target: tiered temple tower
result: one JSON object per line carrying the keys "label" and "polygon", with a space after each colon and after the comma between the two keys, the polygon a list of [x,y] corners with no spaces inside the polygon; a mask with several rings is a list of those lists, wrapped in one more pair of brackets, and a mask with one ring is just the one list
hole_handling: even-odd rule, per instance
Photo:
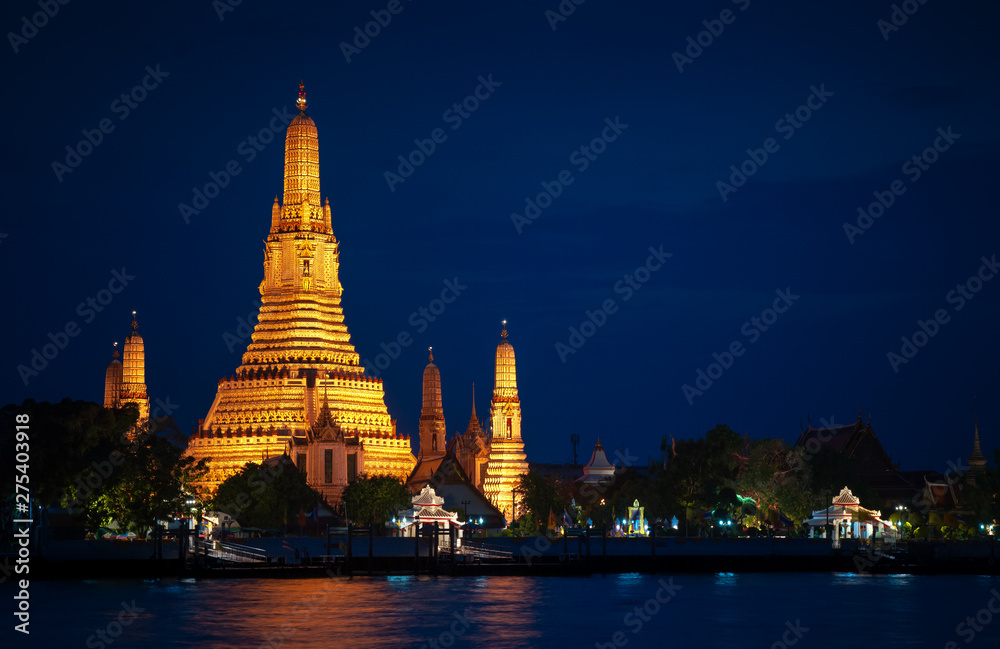
{"label": "tiered temple tower", "polygon": [[145,359],[143,338],[137,332],[136,312],[133,310],[132,330],[125,339],[124,348],[124,359],[122,373],[122,385],[120,401],[124,403],[133,402],[139,407],[139,417],[137,426],[147,422],[149,417],[149,401],[144,377]]}
{"label": "tiered temple tower", "polygon": [[415,464],[408,437],[397,435],[395,425],[387,411],[381,379],[366,377],[347,329],[341,304],[343,288],[339,280],[339,243],[333,233],[329,199],[321,204],[317,127],[308,114],[304,89],[300,84],[299,113],[290,123],[286,131],[283,202],[275,198],[271,213],[271,228],[264,247],[264,277],[260,284],[261,306],[251,341],[234,376],[220,380],[214,402],[189,443],[188,453],[197,459],[210,458],[210,474],[201,486],[211,491],[246,463],[284,453],[292,436],[304,436],[318,416],[324,394],[328,395],[332,423],[342,433],[348,446],[362,445],[364,453],[347,459],[348,466],[357,462],[357,472],[371,475],[388,474],[405,480]]}
{"label": "tiered temple tower", "polygon": [[446,450],[445,438],[446,434],[446,426],[443,411],[441,388],[441,380],[439,368],[434,364],[432,349],[429,349],[429,361],[423,373],[423,383],[421,416],[419,424],[420,446],[420,460],[425,461],[443,457]]}
{"label": "tiered temple tower", "polygon": [[133,311],[132,330],[125,339],[124,350],[124,364],[118,360],[117,342],[114,343],[113,359],[106,368],[104,394],[104,408],[119,408],[128,403],[134,403],[138,407],[139,417],[135,425],[129,432],[130,436],[137,435],[139,430],[148,422],[150,410],[144,371],[145,365],[144,341],[137,331],[136,311]]}
{"label": "tiered temple tower", "polygon": [[978,415],[974,415],[974,433],[973,450],[968,461],[971,480],[974,485],[976,476],[983,473],[986,467],[987,463],[986,459],[981,450],[980,438],[978,428]]}
{"label": "tiered temple tower", "polygon": [[473,383],[473,399],[471,415],[468,425],[464,433],[455,436],[454,440],[456,457],[465,472],[469,477],[473,486],[483,491],[489,457],[490,444],[483,430],[477,415],[475,405],[475,387]]}
{"label": "tiered temple tower", "polygon": [[104,401],[104,408],[118,408],[121,404],[121,392],[123,377],[123,368],[121,363],[118,359],[119,356],[117,340],[113,344],[113,358],[106,370]]}
{"label": "tiered temple tower", "polygon": [[488,461],[483,489],[485,494],[507,518],[509,523],[513,523],[516,515],[513,490],[517,484],[519,476],[529,472],[521,434],[521,410],[517,391],[514,349],[507,339],[506,319],[504,320],[501,340],[496,349],[495,382],[491,408],[492,434]]}

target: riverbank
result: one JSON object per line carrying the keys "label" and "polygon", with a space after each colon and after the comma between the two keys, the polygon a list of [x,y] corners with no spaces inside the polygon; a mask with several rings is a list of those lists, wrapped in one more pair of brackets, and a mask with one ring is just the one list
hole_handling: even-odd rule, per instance
{"label": "riverbank", "polygon": [[[254,539],[238,546],[188,553],[183,563],[175,545],[164,544],[161,558],[155,558],[145,543],[63,542],[47,545],[44,555],[33,558],[32,575],[35,579],[82,579],[132,577],[156,579],[192,576],[201,578],[238,577],[290,578],[323,576],[431,574],[473,576],[498,575],[557,576],[633,573],[845,572],[895,574],[1000,574],[994,542],[914,541],[876,548],[854,540],[843,540],[838,548],[824,539],[744,538],[703,539],[685,537],[610,539],[576,537],[563,539],[495,537],[469,542],[452,552],[450,547],[431,544],[428,539],[372,537],[354,537],[349,547],[345,538]],[[240,557],[224,549],[236,547]]]}

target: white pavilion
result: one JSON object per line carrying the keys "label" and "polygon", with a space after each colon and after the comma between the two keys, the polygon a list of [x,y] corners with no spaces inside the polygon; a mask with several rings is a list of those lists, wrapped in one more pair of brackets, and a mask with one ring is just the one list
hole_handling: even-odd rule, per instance
{"label": "white pavilion", "polygon": [[[812,517],[804,522],[811,527],[810,538],[826,538],[826,525],[832,525],[832,538],[834,547],[839,547],[840,539],[849,538],[866,540],[874,538],[895,539],[896,531],[890,522],[882,520],[880,511],[867,509],[861,506],[858,499],[846,485],[839,494],[832,499],[832,504],[827,509],[812,511]],[[817,535],[817,529],[821,530],[821,534]]]}
{"label": "white pavilion", "polygon": [[394,520],[400,531],[400,536],[412,537],[418,534],[423,524],[431,524],[440,528],[438,547],[449,548],[450,544],[449,530],[454,527],[456,536],[455,543],[457,548],[461,547],[461,529],[462,525],[458,520],[458,513],[446,511],[442,507],[445,498],[436,495],[434,489],[428,484],[423,487],[419,493],[412,498],[412,505],[410,509],[398,512]]}

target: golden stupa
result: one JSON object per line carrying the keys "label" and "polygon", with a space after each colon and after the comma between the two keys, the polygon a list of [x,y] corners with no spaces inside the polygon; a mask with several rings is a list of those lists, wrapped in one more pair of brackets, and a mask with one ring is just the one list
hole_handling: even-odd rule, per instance
{"label": "golden stupa", "polygon": [[297,105],[300,112],[290,123],[286,132],[283,201],[273,203],[270,230],[264,249],[264,277],[260,284],[261,306],[251,341],[234,376],[219,381],[216,398],[189,443],[188,453],[196,459],[209,458],[210,471],[201,487],[210,491],[248,462],[255,462],[290,451],[292,437],[307,436],[326,400],[332,420],[350,446],[363,451],[346,459],[354,474],[391,475],[405,480],[415,465],[409,438],[398,434],[385,404],[382,380],[366,376],[346,326],[341,301],[343,288],[339,280],[339,243],[333,233],[329,199],[321,204],[317,124],[307,115],[305,91],[301,84]]}
{"label": "golden stupa", "polygon": [[513,347],[507,339],[506,321],[503,321],[502,338],[496,349],[495,382],[491,406],[491,417],[492,429],[483,492],[511,523],[520,512],[515,510],[514,490],[520,476],[529,472],[521,436],[521,409],[517,389],[515,356]]}

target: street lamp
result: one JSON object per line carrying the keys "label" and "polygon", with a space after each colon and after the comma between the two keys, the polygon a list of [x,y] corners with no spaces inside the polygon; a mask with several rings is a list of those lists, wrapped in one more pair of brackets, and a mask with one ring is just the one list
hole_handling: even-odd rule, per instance
{"label": "street lamp", "polygon": [[899,525],[900,533],[900,539],[905,538],[905,521],[903,520],[904,514],[908,509],[905,505],[899,504],[896,507],[897,513],[897,517]]}
{"label": "street lamp", "polygon": [[466,522],[468,522],[468,518],[467,505],[472,503],[471,502],[470,500],[464,500],[460,502],[463,506],[464,510],[464,517]]}

